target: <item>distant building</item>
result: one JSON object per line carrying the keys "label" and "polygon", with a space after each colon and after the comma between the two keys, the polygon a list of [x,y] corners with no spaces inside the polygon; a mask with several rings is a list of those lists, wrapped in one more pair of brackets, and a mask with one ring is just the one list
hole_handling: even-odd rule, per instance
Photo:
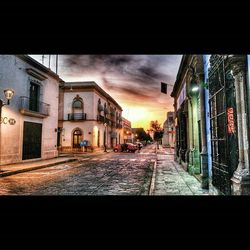
{"label": "distant building", "polygon": [[5,164],[29,161],[35,159],[46,159],[58,156],[57,143],[58,109],[59,83],[63,82],[57,74],[30,57],[26,55],[0,55],[0,98],[5,101],[3,90],[11,87],[14,91],[14,96],[9,105],[5,105],[2,109],[0,129],[0,164]]}
{"label": "distant building", "polygon": [[132,143],[133,141],[133,137],[132,133],[131,122],[123,117],[122,116],[122,120],[123,134],[122,132],[123,136],[123,143],[128,143],[126,142]]}
{"label": "distant building", "polygon": [[94,82],[90,81],[91,82],[65,82],[60,85],[60,101],[59,110],[58,145],[61,151],[82,151],[81,142],[87,141],[89,146],[96,148],[103,148],[106,143],[107,147],[111,148],[122,142],[122,107],[107,93]]}
{"label": "distant building", "polygon": [[174,116],[174,112],[168,112],[167,114],[167,118],[163,125],[164,132],[162,140],[162,145],[168,147],[174,148],[175,142],[175,131]]}

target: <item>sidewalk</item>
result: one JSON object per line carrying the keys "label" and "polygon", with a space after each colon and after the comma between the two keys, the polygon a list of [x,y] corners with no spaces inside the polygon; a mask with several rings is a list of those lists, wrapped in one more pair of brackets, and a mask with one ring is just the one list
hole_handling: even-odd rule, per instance
{"label": "sidewalk", "polygon": [[174,162],[174,149],[164,148],[159,144],[159,150],[157,150],[157,161],[155,173],[154,188],[152,195],[214,195],[213,191],[202,189],[199,181],[195,177],[191,175],[187,172],[178,164]]}
{"label": "sidewalk", "polygon": [[13,164],[4,165],[0,166],[0,177],[3,177],[16,174],[30,171],[44,168],[60,164],[68,162],[76,161],[78,159],[74,157],[59,157],[57,158],[50,159],[44,160],[40,160],[29,162],[25,162]]}
{"label": "sidewalk", "polygon": [[65,163],[79,160],[79,158],[82,158],[95,155],[99,155],[108,153],[112,151],[111,149],[107,149],[107,153],[106,151],[105,153],[103,149],[98,149],[93,152],[71,152],[59,153],[59,157],[45,160],[37,160],[30,162],[25,162],[12,164],[4,165],[0,166],[0,178],[3,177],[12,175],[25,172],[31,171],[48,167]]}

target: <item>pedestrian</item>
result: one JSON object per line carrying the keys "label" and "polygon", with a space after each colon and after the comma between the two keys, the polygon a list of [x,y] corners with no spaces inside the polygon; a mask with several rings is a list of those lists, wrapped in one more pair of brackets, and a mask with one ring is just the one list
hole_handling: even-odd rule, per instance
{"label": "pedestrian", "polygon": [[138,143],[138,153],[140,153],[141,147],[142,149],[141,143]]}

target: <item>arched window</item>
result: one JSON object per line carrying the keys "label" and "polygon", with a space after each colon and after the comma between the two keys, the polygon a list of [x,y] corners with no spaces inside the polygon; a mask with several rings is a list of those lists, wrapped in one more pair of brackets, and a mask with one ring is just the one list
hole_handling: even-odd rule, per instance
{"label": "arched window", "polygon": [[81,100],[74,100],[73,103],[72,107],[75,108],[82,109],[83,108],[83,104]]}
{"label": "arched window", "polygon": [[75,109],[79,109],[83,110],[83,101],[81,97],[80,98],[78,94],[74,99],[72,104],[72,108]]}
{"label": "arched window", "polygon": [[82,98],[78,95],[73,99],[72,106],[72,112],[73,113],[69,114],[70,120],[85,120],[86,118],[86,114],[84,114],[84,106]]}

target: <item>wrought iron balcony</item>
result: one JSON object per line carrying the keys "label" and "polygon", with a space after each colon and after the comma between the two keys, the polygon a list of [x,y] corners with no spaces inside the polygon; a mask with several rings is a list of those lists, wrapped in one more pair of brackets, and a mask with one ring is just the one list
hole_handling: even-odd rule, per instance
{"label": "wrought iron balcony", "polygon": [[122,127],[122,125],[120,124],[116,124],[116,128],[119,129],[123,128]]}
{"label": "wrought iron balcony", "polygon": [[68,115],[68,120],[73,121],[71,120],[75,121],[78,120],[76,121],[82,120],[86,120],[87,115],[85,114],[87,113],[71,113],[69,114]]}
{"label": "wrought iron balcony", "polygon": [[97,115],[97,121],[104,123],[105,121],[105,117],[101,115]]}
{"label": "wrought iron balcony", "polygon": [[111,120],[104,116],[98,115],[97,116],[97,121],[98,121],[104,124],[105,123],[109,126],[114,126],[115,128],[115,122]]}
{"label": "wrought iron balcony", "polygon": [[49,116],[50,106],[49,104],[42,102],[41,102],[36,99],[23,96],[21,96],[20,99],[20,104],[19,108],[21,113],[25,115],[39,117],[44,117]]}

